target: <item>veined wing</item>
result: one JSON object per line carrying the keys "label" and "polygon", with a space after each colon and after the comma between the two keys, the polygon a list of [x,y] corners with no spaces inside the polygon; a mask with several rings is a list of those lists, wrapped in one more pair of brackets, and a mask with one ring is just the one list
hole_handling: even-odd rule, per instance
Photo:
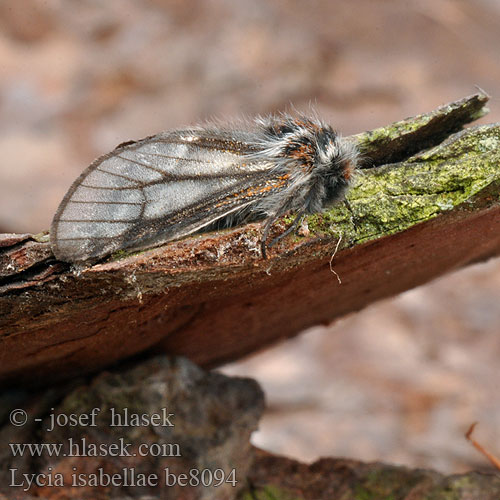
{"label": "veined wing", "polygon": [[71,262],[95,260],[121,249],[137,249],[151,247],[189,234],[282,188],[287,180],[277,174],[269,162],[248,162],[245,155],[253,152],[251,132],[224,132],[192,129],[161,134],[131,143],[126,143],[92,163],[73,184],[58,209],[51,226],[51,242],[54,253],[58,259]]}

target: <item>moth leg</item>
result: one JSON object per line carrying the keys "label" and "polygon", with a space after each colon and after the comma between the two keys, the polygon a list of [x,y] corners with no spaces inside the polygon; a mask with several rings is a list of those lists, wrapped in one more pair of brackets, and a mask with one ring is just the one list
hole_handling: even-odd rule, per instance
{"label": "moth leg", "polygon": [[272,216],[266,221],[262,235],[261,246],[261,250],[262,256],[265,260],[267,257],[266,247],[270,248],[283,238],[298,228],[305,215],[305,211],[300,211],[296,216],[294,220],[286,230],[281,234],[276,237],[267,245],[266,244],[267,239],[271,228],[274,223],[283,214],[279,213],[276,215]]}
{"label": "moth leg", "polygon": [[266,244],[270,229],[275,221],[277,220],[279,216],[277,215],[273,215],[267,219],[262,233],[261,244],[261,252],[263,259],[267,259]]}
{"label": "moth leg", "polygon": [[[271,228],[274,222],[291,208],[291,204],[296,194],[296,189],[281,203],[281,205],[266,221],[262,235],[261,246],[261,253],[263,258],[267,259],[266,246],[266,242]],[[296,228],[306,212],[301,210],[297,215],[294,221],[288,229],[281,235],[273,240],[268,246],[270,247],[282,238],[287,235]]]}
{"label": "moth leg", "polygon": [[296,216],[294,220],[286,230],[281,234],[276,237],[269,243],[268,247],[271,247],[283,238],[285,237],[296,229],[298,229],[299,226],[303,219],[305,215],[305,212],[299,212]]}

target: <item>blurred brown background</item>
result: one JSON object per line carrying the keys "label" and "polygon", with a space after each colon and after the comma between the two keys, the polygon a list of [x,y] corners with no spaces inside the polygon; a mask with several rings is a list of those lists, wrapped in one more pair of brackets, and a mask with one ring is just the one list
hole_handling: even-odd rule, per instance
{"label": "blurred brown background", "polygon": [[[342,1],[242,0],[113,0],[47,1],[25,0],[18,2],[0,1],[0,232],[38,232],[48,228],[55,209],[71,182],[91,160],[122,142],[210,118],[225,118],[271,112],[293,106],[306,111],[311,105],[344,134],[355,133],[422,112],[474,92],[477,84],[492,95],[491,112],[482,122],[500,121],[500,2],[496,0],[360,0]],[[454,472],[483,465],[483,460],[462,436],[471,422],[480,420],[477,437],[500,454],[500,263],[498,259],[461,271],[345,319],[330,328],[319,328],[246,361],[224,368],[229,373],[256,377],[266,389],[269,408],[254,442],[267,449],[308,460],[324,455],[356,457],[365,460],[381,460]]]}

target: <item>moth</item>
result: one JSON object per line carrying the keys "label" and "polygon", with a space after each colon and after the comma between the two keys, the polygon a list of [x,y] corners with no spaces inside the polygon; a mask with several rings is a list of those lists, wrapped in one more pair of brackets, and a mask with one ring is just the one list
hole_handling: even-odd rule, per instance
{"label": "moth", "polygon": [[[119,250],[136,250],[154,247],[199,231],[264,219],[261,241],[262,256],[266,258],[266,249],[298,226],[304,215],[318,212],[343,199],[358,162],[359,154],[354,143],[341,137],[328,125],[316,118],[282,114],[256,118],[251,123],[235,128],[216,125],[199,126],[181,130],[167,131],[141,140],[122,143],[113,151],[97,159],[76,179],[63,199],[54,217],[50,232],[51,246],[57,259],[73,263],[95,262]],[[291,211],[296,213],[294,221],[287,230],[268,244],[269,230],[278,218]]]}

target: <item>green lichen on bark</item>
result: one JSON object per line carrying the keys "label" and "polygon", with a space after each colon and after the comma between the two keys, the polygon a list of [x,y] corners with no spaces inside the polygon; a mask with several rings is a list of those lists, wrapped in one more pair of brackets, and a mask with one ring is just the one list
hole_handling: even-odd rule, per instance
{"label": "green lichen on bark", "polygon": [[500,173],[500,125],[486,125],[471,128],[453,135],[441,144],[413,156],[402,162],[361,170],[347,196],[351,211],[345,206],[336,207],[326,213],[309,217],[308,222],[309,228],[316,232],[343,235],[343,247],[355,243],[360,243],[405,230],[416,224],[430,219],[444,212],[457,209],[473,208],[486,198],[491,202],[499,201]]}
{"label": "green lichen on bark", "polygon": [[[381,143],[398,139],[408,134],[416,132],[426,126],[441,115],[447,115],[458,110],[465,109],[469,103],[464,100],[452,103],[430,113],[422,114],[412,118],[395,122],[388,126],[379,128],[363,133],[358,136],[358,143],[361,150],[368,150],[372,148],[374,144]],[[486,115],[488,111],[487,108],[482,107],[469,114],[470,121],[474,121]]]}
{"label": "green lichen on bark", "polygon": [[365,164],[374,165],[379,165],[401,161],[422,150],[436,145],[450,135],[462,129],[464,125],[472,122],[487,114],[488,110],[485,106],[489,98],[485,93],[478,93],[450,103],[429,112],[399,121],[387,126],[365,132],[353,137],[365,158]]}

